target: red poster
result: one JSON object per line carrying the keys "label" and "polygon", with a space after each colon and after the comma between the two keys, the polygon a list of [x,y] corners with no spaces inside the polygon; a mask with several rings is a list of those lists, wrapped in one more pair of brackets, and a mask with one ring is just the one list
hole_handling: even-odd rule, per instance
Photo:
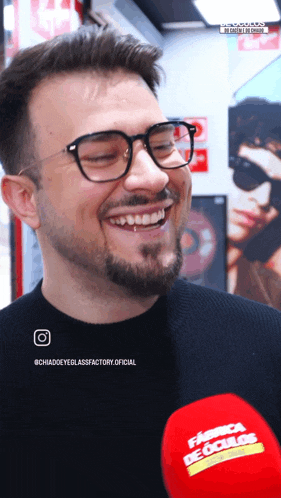
{"label": "red poster", "polygon": [[43,38],[48,39],[60,34],[71,31],[71,0],[31,0],[31,29],[43,37]]}
{"label": "red poster", "polygon": [[[208,149],[196,149],[198,150],[194,150],[193,157],[191,162],[189,165],[191,172],[208,172]],[[186,157],[189,157],[189,150],[184,150],[186,151],[180,151],[185,153]]]}
{"label": "red poster", "polygon": [[188,123],[193,125],[196,126],[196,132],[194,137],[194,141],[197,142],[203,142],[207,141],[207,119],[206,117],[200,118],[194,118],[185,117],[183,120]]}
{"label": "red poster", "polygon": [[244,34],[238,35],[238,51],[261,50],[266,50],[279,49],[280,45],[280,31],[279,26],[270,26],[268,34]]}

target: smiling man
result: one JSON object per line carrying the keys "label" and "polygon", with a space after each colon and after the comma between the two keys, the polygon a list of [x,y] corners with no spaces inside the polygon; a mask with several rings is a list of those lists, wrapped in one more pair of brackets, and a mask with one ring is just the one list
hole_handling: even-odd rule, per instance
{"label": "smiling man", "polygon": [[[280,385],[281,323],[279,311],[240,298],[189,284],[177,278],[181,265],[181,238],[187,221],[191,199],[191,180],[188,164],[192,158],[194,127],[187,123],[166,120],[155,97],[161,74],[156,63],[160,55],[158,49],[108,29],[83,28],[77,32],[62,36],[19,53],[0,77],[0,155],[6,174],[2,182],[2,197],[17,216],[36,231],[43,254],[44,278],[34,290],[0,312],[1,348],[1,450],[4,460],[1,496],[13,497],[138,498],[167,498],[161,475],[160,460],[161,439],[166,421],[174,410],[203,397],[225,392],[235,392],[261,411],[281,441]],[[179,151],[188,139],[191,153],[183,158]]]}
{"label": "smiling man", "polygon": [[[191,197],[191,185],[189,169],[180,167],[186,163],[171,142],[174,138],[175,124],[167,124],[152,91],[139,75],[117,68],[109,77],[101,72],[94,75],[83,70],[76,74],[58,75],[51,80],[43,80],[34,91],[29,104],[29,115],[34,127],[38,149],[42,169],[41,187],[32,198],[26,195],[27,187],[32,185],[25,175],[31,173],[32,167],[22,170],[20,177],[4,180],[4,196],[17,203],[20,188],[21,204],[27,211],[26,221],[37,231],[43,254],[45,275],[42,291],[47,300],[67,313],[77,299],[84,307],[71,310],[71,316],[91,322],[101,323],[112,321],[112,311],[116,321],[134,316],[151,307],[159,294],[165,293],[178,274],[181,262],[180,239],[187,220]],[[104,293],[109,293],[108,312],[104,312]],[[54,286],[54,273],[60,285]],[[72,144],[64,151],[65,144]],[[158,167],[157,162],[166,169]],[[185,133],[189,132],[188,124]]]}

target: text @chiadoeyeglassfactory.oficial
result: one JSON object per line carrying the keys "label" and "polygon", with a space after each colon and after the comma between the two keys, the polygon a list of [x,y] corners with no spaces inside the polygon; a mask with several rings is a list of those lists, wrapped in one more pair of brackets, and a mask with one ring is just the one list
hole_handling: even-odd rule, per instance
{"label": "text @chiadoeyeglassfactory.oficial", "polygon": [[135,359],[35,359],[33,364],[40,366],[136,366],[136,362]]}

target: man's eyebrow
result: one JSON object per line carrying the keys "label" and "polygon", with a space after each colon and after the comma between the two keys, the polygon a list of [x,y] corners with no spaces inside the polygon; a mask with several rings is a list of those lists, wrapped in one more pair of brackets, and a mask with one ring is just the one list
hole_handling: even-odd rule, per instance
{"label": "man's eyebrow", "polygon": [[[116,134],[118,132],[122,130],[114,130],[110,129],[112,130],[106,130],[99,132],[94,132],[85,137],[85,140],[95,138],[98,140],[101,139],[105,141],[109,141],[112,139],[112,135]],[[95,137],[92,136],[95,135]]]}
{"label": "man's eyebrow", "polygon": [[[168,128],[167,124],[168,125],[169,125],[169,121],[167,119],[166,123],[165,121],[161,122],[161,126],[157,129],[161,131],[162,127],[164,128],[164,127]],[[145,133],[147,133],[149,129],[153,126],[154,126],[159,123],[155,123],[154,125],[151,125],[146,128]],[[172,129],[174,125],[172,124],[170,124],[170,128]]]}
{"label": "man's eyebrow", "polygon": [[[117,129],[111,129],[105,130],[89,133],[89,138],[91,138],[91,135],[98,134],[100,135],[98,136],[107,140],[110,140],[110,134],[114,134],[116,132],[120,132],[125,133],[121,130],[123,129],[115,128]],[[166,123],[165,121],[161,122],[161,126],[158,128],[161,132],[162,127],[164,127],[168,128],[167,125],[169,125],[169,121],[167,119]],[[151,128],[157,124],[159,123],[155,123],[151,125],[146,126],[144,134],[145,132],[146,134],[149,130]],[[173,126],[171,123],[170,127],[173,128]],[[86,136],[85,139],[87,139],[87,138]]]}

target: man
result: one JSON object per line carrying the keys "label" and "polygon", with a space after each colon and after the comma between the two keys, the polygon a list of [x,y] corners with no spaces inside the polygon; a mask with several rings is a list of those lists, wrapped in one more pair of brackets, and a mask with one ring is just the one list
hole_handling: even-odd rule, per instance
{"label": "man", "polygon": [[191,196],[191,179],[187,165],[192,156],[183,159],[175,148],[179,137],[194,136],[194,127],[183,123],[167,122],[155,99],[155,88],[159,81],[158,50],[110,30],[97,31],[85,28],[29,49],[17,55],[0,80],[1,156],[7,174],[2,181],[2,196],[17,216],[36,231],[44,258],[44,277],[35,290],[1,311],[0,318],[2,347],[1,378],[2,389],[1,440],[6,469],[5,496],[125,498],[159,498],[167,496],[161,477],[160,458],[161,439],[166,421],[174,410],[198,399],[218,393],[235,392],[260,410],[281,440],[280,378],[281,328],[280,313],[265,306],[176,280],[181,264],[180,240],[187,220]]}
{"label": "man", "polygon": [[270,103],[261,99],[247,99],[230,110],[229,130],[230,164],[233,174],[233,185],[229,202],[229,232],[228,236],[229,246],[228,250],[230,290],[236,294],[256,300],[277,308],[281,310],[281,266],[280,262],[281,246],[281,142],[280,105]]}

